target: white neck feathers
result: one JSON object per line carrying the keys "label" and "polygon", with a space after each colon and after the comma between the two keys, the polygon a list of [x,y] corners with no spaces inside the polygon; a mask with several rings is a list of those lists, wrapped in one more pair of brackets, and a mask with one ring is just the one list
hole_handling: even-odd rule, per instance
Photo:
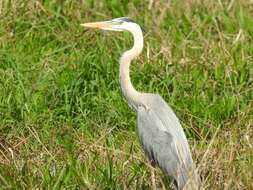
{"label": "white neck feathers", "polygon": [[130,64],[132,60],[138,56],[141,52],[143,48],[143,38],[142,31],[138,25],[134,24],[133,26],[128,29],[132,34],[134,39],[134,43],[133,47],[129,50],[123,53],[123,54],[120,59],[120,81],[121,87],[123,94],[132,108],[137,109],[138,105],[139,105],[143,104],[141,98],[141,94],[143,93],[138,92],[134,87],[131,82],[130,75]]}

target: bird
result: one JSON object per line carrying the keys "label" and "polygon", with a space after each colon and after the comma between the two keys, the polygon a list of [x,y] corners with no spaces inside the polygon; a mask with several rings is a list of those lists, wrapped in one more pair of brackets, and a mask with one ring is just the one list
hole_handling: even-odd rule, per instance
{"label": "bird", "polygon": [[84,23],[80,26],[112,31],[117,31],[121,32],[126,31],[132,34],[134,43],[132,48],[124,52],[120,58],[119,63],[120,63],[119,72],[120,84],[122,93],[128,104],[137,114],[137,132],[145,154],[149,160],[152,166],[157,166],[162,170],[165,175],[170,177],[172,182],[171,185],[172,189],[177,190],[186,189],[193,190],[199,189],[200,183],[200,179],[195,165],[193,161],[189,145],[186,136],[178,118],[172,109],[159,94],[140,92],[135,89],[130,78],[130,62],[140,55],[143,49],[144,43],[143,31],[139,24],[134,21],[131,17],[121,17],[110,20]]}

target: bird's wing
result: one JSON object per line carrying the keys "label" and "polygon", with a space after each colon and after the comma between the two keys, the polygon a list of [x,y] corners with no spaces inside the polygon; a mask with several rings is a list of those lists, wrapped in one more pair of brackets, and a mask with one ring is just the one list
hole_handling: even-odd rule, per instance
{"label": "bird's wing", "polygon": [[174,132],[175,135],[180,138],[184,137],[185,138],[183,139],[187,141],[185,137],[184,132],[182,128],[179,120],[174,112],[171,108],[164,100],[160,95],[152,95],[149,102],[151,107],[156,114],[157,112],[157,117],[161,120],[168,131],[173,132]]}
{"label": "bird's wing", "polygon": [[173,178],[173,179],[178,181],[178,173],[181,172],[179,166],[180,162],[178,152],[172,135],[168,131],[164,130],[163,124],[151,108],[149,111],[142,107],[138,107],[138,131],[139,137],[144,149],[146,154],[150,159],[154,160],[157,165],[167,174]]}
{"label": "bird's wing", "polygon": [[184,163],[187,168],[191,166],[193,163],[189,145],[183,129],[176,115],[168,104],[164,101],[162,97],[158,95],[152,95],[152,98],[150,98],[150,107],[162,123],[164,128],[172,135],[176,143],[176,146],[178,150],[179,156],[181,162]]}

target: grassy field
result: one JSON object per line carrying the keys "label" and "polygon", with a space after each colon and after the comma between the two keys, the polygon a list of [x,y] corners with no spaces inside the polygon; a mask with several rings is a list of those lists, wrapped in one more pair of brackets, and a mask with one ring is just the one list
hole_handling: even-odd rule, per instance
{"label": "grassy field", "polygon": [[[90,21],[105,20],[122,16],[130,16],[140,23],[145,30],[145,48],[141,56],[133,63],[131,75],[135,87],[141,91],[159,93],[174,110],[180,119],[192,149],[194,159],[199,169],[203,183],[203,189],[253,189],[253,5],[252,1],[228,0],[213,1],[207,0],[168,1],[114,0],[97,1],[51,0],[35,1],[1,0],[0,5],[0,189],[151,189],[150,171],[136,133],[136,114],[129,108],[121,95],[118,78],[119,72],[118,59],[123,51],[131,47],[132,39],[130,34],[89,30],[80,27],[80,23]],[[168,186],[168,182],[158,168],[156,174],[157,187],[164,189]]]}

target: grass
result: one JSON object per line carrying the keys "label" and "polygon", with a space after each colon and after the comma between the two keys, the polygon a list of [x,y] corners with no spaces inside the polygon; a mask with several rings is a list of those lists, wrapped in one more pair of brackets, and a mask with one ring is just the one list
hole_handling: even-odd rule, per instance
{"label": "grass", "polygon": [[[5,0],[0,3],[0,162],[0,189],[151,189],[150,172],[136,133],[136,115],[128,107],[121,95],[118,78],[118,58],[123,51],[131,46],[132,40],[130,34],[85,30],[79,26],[81,22],[103,20],[129,15],[139,22],[145,29],[145,49],[141,56],[133,63],[131,76],[134,84],[138,90],[160,94],[172,107],[181,121],[188,139],[203,182],[203,189],[253,189],[253,183],[253,58],[253,5],[248,1],[171,1],[171,3],[134,0],[130,2],[126,1],[58,1],[54,0],[34,1],[11,1]],[[169,185],[158,168],[156,174],[158,187],[164,188]]]}

